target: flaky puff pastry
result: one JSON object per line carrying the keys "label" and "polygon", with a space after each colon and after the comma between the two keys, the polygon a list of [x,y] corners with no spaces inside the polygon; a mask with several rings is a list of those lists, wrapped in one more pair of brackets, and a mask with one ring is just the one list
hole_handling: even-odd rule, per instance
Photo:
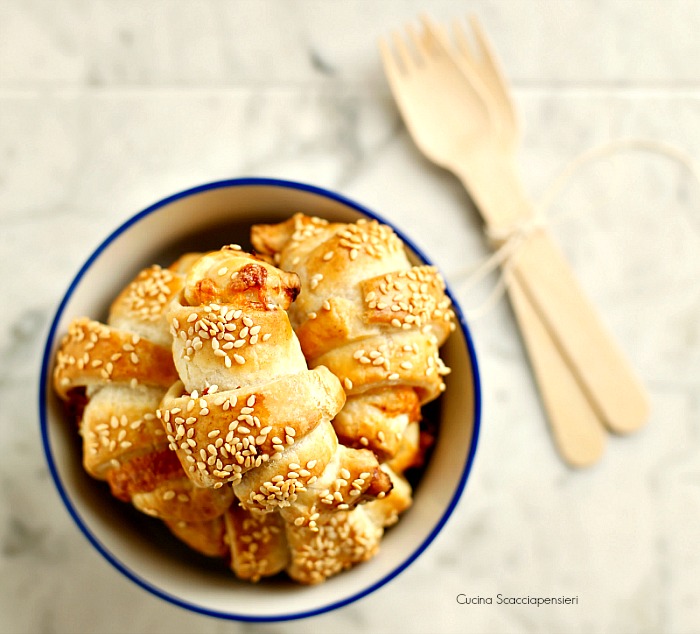
{"label": "flaky puff pastry", "polygon": [[174,522],[166,522],[172,533],[191,548],[207,556],[227,558],[232,571],[239,579],[256,582],[263,578],[283,572],[289,563],[289,553],[286,539],[285,524],[279,513],[251,512],[241,507],[237,500],[233,504],[223,515],[209,521],[197,522],[178,521]]}
{"label": "flaky puff pastry", "polygon": [[413,420],[407,427],[395,456],[389,461],[380,466],[391,479],[392,487],[390,494],[343,513],[324,517],[316,534],[312,533],[305,527],[287,525],[286,536],[289,552],[288,575],[297,582],[304,584],[317,584],[355,565],[369,560],[379,552],[385,529],[398,522],[399,516],[411,507],[413,500],[413,492],[404,472],[408,469],[423,466],[424,452],[421,444],[419,423]]}
{"label": "flaky puff pastry", "polygon": [[330,421],[344,405],[345,394],[337,378],[323,365],[309,370],[286,311],[300,289],[297,275],[285,272],[237,248],[227,247],[203,256],[189,270],[183,289],[169,307],[168,318],[172,325],[174,362],[180,378],[165,395],[159,413],[169,440],[192,481],[203,487],[220,488],[230,483],[243,508],[253,512],[279,511],[284,521],[310,527],[313,531],[318,515],[351,508],[358,503],[387,494],[392,484],[370,451],[341,447]]}
{"label": "flaky puff pastry", "polygon": [[370,559],[378,553],[385,529],[398,521],[399,516],[412,505],[412,489],[401,471],[409,467],[418,465],[420,460],[417,423],[411,423],[396,457],[390,463],[382,464],[381,468],[391,480],[393,487],[390,494],[345,511],[338,511],[317,516],[314,528],[284,521],[279,512],[263,513],[244,509],[236,502],[224,515],[209,522],[185,522],[169,523],[171,530],[191,547],[206,555],[228,558],[231,568],[239,579],[255,581],[284,571],[294,581],[304,584],[317,584],[355,565]]}
{"label": "flaky puff pastry", "polygon": [[106,325],[87,318],[73,320],[58,350],[54,372],[55,390],[62,399],[74,405],[79,415],[79,430],[83,440],[83,461],[86,471],[95,478],[107,481],[114,495],[124,501],[130,501],[140,511],[165,520],[208,520],[222,514],[230,505],[233,497],[231,491],[215,491],[198,488],[188,479],[176,456],[168,447],[168,440],[155,414],[161,399],[177,376],[172,360],[168,327],[163,315],[164,308],[181,289],[184,281],[183,273],[193,260],[193,256],[184,256],[169,269],[153,266],[144,270],[120,293],[111,306]]}
{"label": "flaky puff pastry", "polygon": [[405,428],[420,417],[420,406],[436,398],[445,387],[442,377],[449,372],[437,351],[454,327],[454,316],[441,276],[433,266],[411,266],[402,242],[390,228],[375,221],[360,220],[352,224],[330,223],[322,219],[297,214],[285,222],[275,225],[257,225],[252,228],[251,240],[257,251],[272,258],[280,268],[298,273],[302,289],[290,312],[290,317],[310,367],[324,365],[340,378],[348,397],[345,408],[333,422],[339,438],[349,446],[368,447],[383,460],[388,460],[398,451]]}

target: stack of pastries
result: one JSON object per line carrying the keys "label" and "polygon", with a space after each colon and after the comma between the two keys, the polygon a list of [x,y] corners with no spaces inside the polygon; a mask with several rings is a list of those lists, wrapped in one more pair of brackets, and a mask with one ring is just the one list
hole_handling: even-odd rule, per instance
{"label": "stack of pastries", "polygon": [[377,554],[384,531],[411,505],[412,491],[404,472],[422,463],[426,438],[421,426],[421,406],[440,395],[448,370],[437,352],[455,325],[442,278],[433,267],[410,265],[402,241],[387,227],[373,220],[342,224],[297,214],[284,223],[252,227],[253,255],[232,244],[212,253],[185,255],[167,269],[155,265],[143,271],[114,299],[105,325],[85,317],[73,320],[57,354],[54,375],[55,392],[75,411],[83,444],[83,464],[90,476],[107,481],[113,495],[165,524],[176,537],[204,555],[226,558],[236,577],[253,581],[284,572],[298,583],[315,584]]}

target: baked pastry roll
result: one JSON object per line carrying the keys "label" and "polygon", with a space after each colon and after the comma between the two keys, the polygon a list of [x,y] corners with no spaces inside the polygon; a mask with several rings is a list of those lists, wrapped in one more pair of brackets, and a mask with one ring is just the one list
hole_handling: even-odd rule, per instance
{"label": "baked pastry roll", "polygon": [[205,255],[190,268],[183,287],[168,309],[168,319],[172,326],[174,362],[180,378],[164,396],[159,412],[171,448],[175,450],[189,477],[199,486],[217,488],[230,483],[244,510],[266,512],[279,511],[284,521],[314,528],[319,515],[337,510],[346,510],[365,500],[385,495],[392,485],[371,451],[342,447],[330,422],[342,407],[346,396],[337,378],[321,364],[310,371],[286,312],[299,290],[299,278],[232,246]]}
{"label": "baked pastry roll", "polygon": [[187,477],[175,455],[168,447],[169,442],[155,414],[161,399],[177,376],[172,360],[169,330],[163,314],[164,309],[183,285],[185,271],[193,256],[185,256],[169,269],[153,266],[142,271],[120,294],[111,306],[106,325],[87,318],[73,320],[58,350],[54,372],[54,386],[59,397],[72,404],[79,414],[79,430],[83,440],[83,461],[85,469],[91,476],[108,482],[113,494],[121,500],[132,502],[137,509],[152,516],[170,520],[207,520],[222,514],[231,504],[233,497],[231,491],[216,491],[197,488]]}
{"label": "baked pastry roll", "polygon": [[347,404],[333,422],[340,440],[349,446],[370,448],[382,461],[389,459],[398,451],[406,426],[420,418],[420,406],[436,398],[445,387],[442,377],[449,372],[437,351],[454,327],[454,314],[441,276],[433,266],[411,266],[402,242],[390,228],[375,221],[361,220],[351,224],[330,223],[322,219],[297,214],[285,222],[275,225],[257,225],[252,228],[251,239],[256,251],[270,257],[280,268],[298,273],[302,291],[288,312],[310,367],[326,366],[340,379],[347,394]]}

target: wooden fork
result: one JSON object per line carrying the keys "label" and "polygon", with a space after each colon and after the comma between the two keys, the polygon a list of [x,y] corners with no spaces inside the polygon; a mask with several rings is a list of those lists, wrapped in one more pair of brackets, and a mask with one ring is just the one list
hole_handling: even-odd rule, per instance
{"label": "wooden fork", "polygon": [[[481,29],[477,32],[478,57],[467,48],[465,34],[458,30],[455,38],[461,52],[454,54],[442,31],[424,19],[422,33],[407,27],[410,44],[397,32],[393,37],[394,53],[383,39],[380,44],[386,74],[403,118],[416,144],[429,159],[454,173],[468,189],[490,230],[503,232],[535,217],[516,173],[514,155],[518,132],[512,100]],[[597,461],[605,441],[596,414],[611,430],[621,433],[632,431],[646,420],[648,409],[646,394],[584,296],[563,256],[546,230],[540,229],[532,233],[512,261],[509,293],[526,343],[558,448],[568,463],[580,466]]]}

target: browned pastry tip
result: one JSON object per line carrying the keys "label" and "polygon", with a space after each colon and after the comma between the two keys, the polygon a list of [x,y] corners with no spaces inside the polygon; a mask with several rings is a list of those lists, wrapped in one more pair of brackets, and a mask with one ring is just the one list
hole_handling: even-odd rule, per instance
{"label": "browned pastry tip", "polygon": [[269,306],[278,306],[286,310],[299,293],[300,287],[298,276],[278,269],[263,259],[242,251],[233,244],[218,251],[209,253],[197,260],[189,270],[183,292],[184,305],[195,306],[214,303],[227,304],[233,299],[240,308],[248,304],[263,309]]}
{"label": "browned pastry tip", "polygon": [[278,513],[258,513],[247,510],[235,502],[224,516],[227,533],[227,542],[230,548],[230,566],[237,577],[255,582],[264,577],[272,576],[284,571],[288,563],[289,555],[284,521]]}
{"label": "browned pastry tip", "polygon": [[230,549],[227,540],[225,519],[223,515],[220,515],[212,520],[198,521],[172,520],[165,520],[165,524],[174,535],[192,549],[206,556],[213,557],[225,557],[229,555]]}

